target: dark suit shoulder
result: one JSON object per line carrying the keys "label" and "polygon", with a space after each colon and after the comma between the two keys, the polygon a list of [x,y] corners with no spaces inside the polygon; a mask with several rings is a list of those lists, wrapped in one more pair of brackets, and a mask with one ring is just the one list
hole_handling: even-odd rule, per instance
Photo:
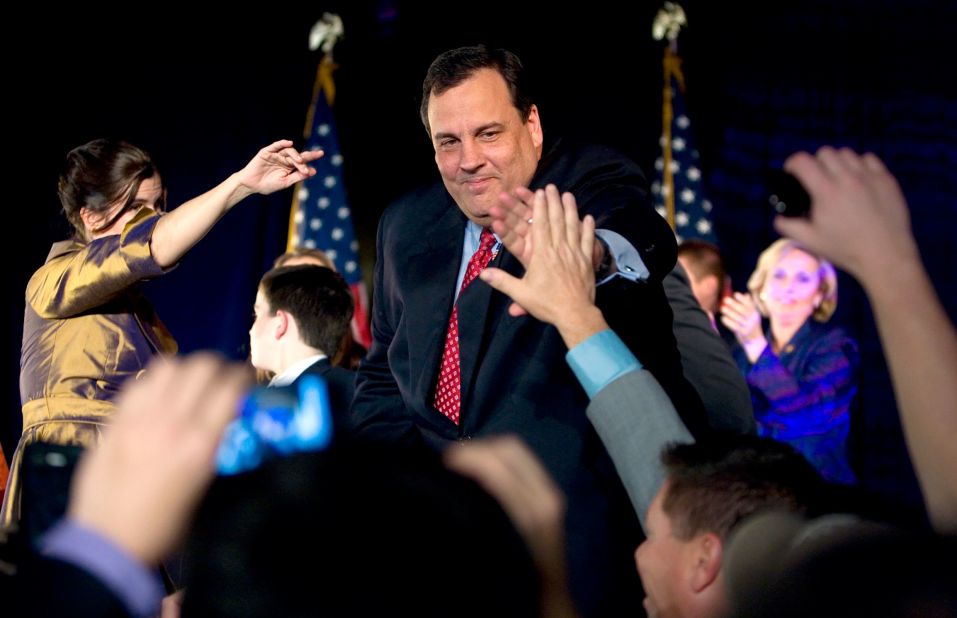
{"label": "dark suit shoulder", "polygon": [[420,187],[402,196],[391,203],[385,210],[380,220],[380,226],[404,226],[413,223],[419,223],[433,219],[444,214],[453,203],[444,185],[440,181],[430,185]]}
{"label": "dark suit shoulder", "polygon": [[648,184],[645,176],[638,164],[623,153],[610,147],[598,144],[588,144],[562,139],[544,154],[532,184],[536,188],[551,182],[556,183],[560,189],[573,192],[581,200],[587,200],[589,196],[577,194],[589,190],[594,183],[600,183],[593,189],[601,191],[603,182],[632,185],[644,196],[648,196]]}
{"label": "dark suit shoulder", "polygon": [[308,368],[300,377],[307,375],[316,375],[322,377],[326,383],[330,400],[335,426],[341,428],[349,426],[348,414],[354,397],[355,389],[355,372],[347,369],[331,365],[327,358],[319,361]]}
{"label": "dark suit shoulder", "polygon": [[379,221],[378,240],[379,258],[386,256],[409,256],[428,249],[437,243],[447,243],[451,237],[455,242],[459,237],[451,231],[464,229],[466,218],[440,181],[430,186],[421,188],[403,196],[388,206]]}
{"label": "dark suit shoulder", "polygon": [[590,214],[596,219],[596,227],[614,232],[625,238],[639,253],[653,280],[660,281],[672,270],[676,261],[677,249],[674,234],[664,219],[655,211],[647,180],[637,164],[619,151],[600,145],[588,145],[560,140],[542,157],[532,183],[532,188],[540,188],[552,182],[562,191],[568,191],[574,194],[581,215]]}

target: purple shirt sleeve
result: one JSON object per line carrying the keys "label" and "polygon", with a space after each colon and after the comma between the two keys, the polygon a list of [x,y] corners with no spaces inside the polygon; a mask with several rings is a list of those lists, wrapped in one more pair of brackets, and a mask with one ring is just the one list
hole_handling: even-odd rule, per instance
{"label": "purple shirt sleeve", "polygon": [[107,538],[94,531],[64,519],[48,531],[40,540],[40,553],[45,556],[73,564],[95,576],[121,600],[133,616],[146,618],[157,615],[160,611],[164,590],[157,571],[149,569]]}

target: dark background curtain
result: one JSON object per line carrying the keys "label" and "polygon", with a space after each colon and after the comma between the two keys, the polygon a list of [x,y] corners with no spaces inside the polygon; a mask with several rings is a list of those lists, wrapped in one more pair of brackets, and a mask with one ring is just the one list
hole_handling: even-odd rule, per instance
{"label": "dark background curtain", "polygon": [[[154,6],[135,19],[116,12],[71,10],[48,14],[28,7],[25,19],[8,23],[4,46],[8,139],[6,143],[7,231],[10,267],[6,289],[6,412],[0,414],[0,439],[9,458],[20,430],[17,378],[25,283],[55,242],[70,234],[56,199],[56,178],[67,150],[102,135],[121,137],[152,152],[169,187],[170,203],[175,205],[209,188],[246,163],[258,148],[282,136],[300,140],[318,56],[306,50],[307,31],[324,10],[342,14],[347,34],[336,50],[338,94],[336,112],[347,187],[367,278],[371,277],[377,219],[390,200],[436,177],[431,149],[417,116],[421,79],[434,56],[448,47],[483,42],[509,47],[521,56],[535,78],[544,130],[602,141],[628,152],[651,174],[660,132],[661,46],[649,37],[656,5],[625,9],[618,2],[589,2],[563,13],[548,5],[518,8],[515,3],[492,3],[440,10],[414,2],[330,2],[200,18],[188,10]],[[952,43],[957,4],[940,0],[788,0],[759,7],[689,0],[683,3],[690,22],[679,43],[688,87],[686,98],[697,135],[705,187],[714,206],[714,224],[737,289],[743,289],[758,253],[774,239],[763,174],[795,150],[834,144],[877,152],[899,178],[911,205],[914,228],[929,272],[951,316],[957,309],[951,240],[957,216],[957,101]],[[170,274],[143,286],[185,352],[208,347],[244,359],[257,280],[284,247],[291,192],[241,202]],[[857,463],[865,485],[916,506],[919,502],[870,308],[856,283],[843,275],[837,320],[860,341],[863,363],[855,439]]]}

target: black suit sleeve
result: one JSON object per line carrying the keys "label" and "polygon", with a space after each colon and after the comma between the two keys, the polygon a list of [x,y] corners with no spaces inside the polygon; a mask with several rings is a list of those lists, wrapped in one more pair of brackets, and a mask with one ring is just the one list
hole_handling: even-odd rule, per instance
{"label": "black suit sleeve", "polygon": [[406,413],[403,399],[397,383],[390,368],[388,353],[395,334],[396,325],[391,323],[389,315],[400,315],[386,305],[395,301],[387,297],[384,291],[384,263],[388,256],[385,239],[389,220],[386,214],[380,223],[377,236],[377,258],[374,276],[372,333],[372,344],[366,356],[360,364],[356,378],[356,387],[350,414],[355,435],[363,439],[411,444],[422,443],[419,433],[411,416]]}
{"label": "black suit sleeve", "polygon": [[621,235],[635,247],[649,271],[651,281],[659,282],[670,272],[676,262],[677,250],[674,234],[666,222],[654,209],[645,177],[638,165],[615,150],[598,146],[565,146],[557,147],[543,162],[541,175],[533,183],[537,188],[553,182],[563,191],[568,191],[575,195],[581,217],[589,213],[596,219],[596,227],[613,231]]}
{"label": "black suit sleeve", "polygon": [[92,574],[67,562],[32,555],[22,562],[20,572],[14,577],[0,576],[10,588],[2,594],[4,615],[30,617],[39,617],[130,618],[131,614],[122,602],[111,590]]}
{"label": "black suit sleeve", "polygon": [[712,327],[710,321],[693,295],[688,282],[687,275],[680,265],[676,265],[673,271],[664,279],[664,289],[674,315],[673,328],[679,351],[684,375],[698,394],[703,402],[711,430],[753,434],[756,430],[749,389],[726,343]]}

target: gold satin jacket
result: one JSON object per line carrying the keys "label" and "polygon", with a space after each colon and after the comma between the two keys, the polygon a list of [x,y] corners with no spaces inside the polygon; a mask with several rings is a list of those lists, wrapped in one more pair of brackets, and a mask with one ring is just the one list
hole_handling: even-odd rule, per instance
{"label": "gold satin jacket", "polygon": [[178,347],[144,296],[135,287],[136,282],[165,273],[152,258],[149,241],[160,215],[149,209],[142,209],[125,227],[122,233],[83,243],[75,240],[54,243],[45,263],[31,278],[27,286],[21,358],[20,388],[24,431],[14,454],[0,521],[5,526],[19,519],[20,468],[25,446],[38,441],[86,446],[94,444],[104,423],[115,408],[112,401],[126,379],[138,376],[155,354],[175,354]]}

